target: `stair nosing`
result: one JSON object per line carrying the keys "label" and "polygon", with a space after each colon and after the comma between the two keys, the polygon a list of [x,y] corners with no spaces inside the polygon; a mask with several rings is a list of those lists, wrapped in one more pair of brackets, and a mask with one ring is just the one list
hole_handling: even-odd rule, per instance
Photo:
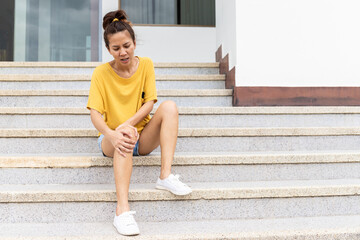
{"label": "stair nosing", "polygon": [[[360,127],[295,127],[291,128],[179,128],[178,137],[277,137],[282,136],[286,137],[303,136],[356,136],[360,135]],[[69,137],[86,137],[93,138],[98,136],[98,131],[95,129],[81,128],[77,129],[51,128],[46,129],[44,128],[30,128],[32,129],[23,128],[21,129],[0,129],[0,138],[46,138]]]}
{"label": "stair nosing", "polygon": [[[186,166],[209,165],[264,165],[287,164],[295,165],[298,164],[320,164],[353,163],[360,163],[360,152],[348,152],[300,153],[286,152],[288,153],[252,153],[254,154],[245,153],[231,154],[233,155],[219,153],[210,155],[206,154],[188,155],[175,154],[172,166]],[[79,168],[102,167],[113,167],[113,162],[112,158],[91,155],[85,156],[55,156],[51,155],[47,156],[0,156],[0,168]],[[147,156],[138,156],[133,158],[133,166],[161,166],[161,159],[160,155],[149,155]]]}
{"label": "stair nosing", "polygon": [[[311,115],[334,114],[360,114],[360,107],[178,107],[179,114],[188,115],[192,114],[201,115],[206,115],[210,114],[215,115],[232,115],[230,114],[243,115]],[[62,108],[58,107],[54,108],[44,107],[34,108],[36,107],[0,107],[0,115],[6,114],[10,115],[17,114],[25,115],[23,114],[35,115],[64,114],[88,115],[90,114],[89,110],[84,107],[83,108],[67,107]],[[154,107],[153,113],[156,111],[157,107]]]}
{"label": "stair nosing", "polygon": [[[339,239],[348,239],[353,234],[360,235],[360,227],[357,223],[360,218],[360,215],[346,215],[344,216],[338,216],[290,217],[285,217],[273,219],[225,219],[160,222],[138,222],[141,229],[141,235],[135,239],[150,240],[156,239],[167,240],[215,240],[219,239],[256,240],[293,239],[295,238],[320,240]],[[1,229],[5,233],[0,239],[13,240],[25,240],[29,239],[36,240],[78,240],[82,239],[93,240],[103,240],[128,239],[125,237],[121,237],[112,227],[110,222],[95,222],[91,223],[4,223]],[[9,234],[9,229],[14,231],[16,234]]]}
{"label": "stair nosing", "polygon": [[[79,81],[90,82],[91,78],[91,75],[85,74],[60,74],[56,75],[52,74],[0,74],[0,82],[75,82]],[[169,75],[159,74],[155,76],[156,81],[225,81],[225,74],[199,74],[195,75],[185,74]]]}
{"label": "stair nosing", "polygon": [[[360,196],[360,179],[338,179],[334,180],[307,180],[240,182],[231,183],[227,182],[188,183],[194,192],[185,196],[176,196],[169,192],[155,189],[155,184],[130,184],[129,197],[129,201],[162,201],[185,200],[218,200],[241,199],[276,198],[311,197],[350,196]],[[116,193],[114,184],[73,184],[69,185],[63,184],[42,184],[40,185],[0,185],[0,202],[4,203],[27,202],[59,202],[98,201],[116,201]]]}
{"label": "stair nosing", "polygon": [[[24,68],[29,67],[50,68],[94,68],[106,62],[7,62],[3,61],[5,62],[0,62],[0,68]],[[219,68],[219,62],[197,62],[189,63],[163,62],[165,63],[159,62],[155,62],[154,65],[155,68]]]}
{"label": "stair nosing", "polygon": [[[89,90],[0,90],[0,96],[19,97],[42,96],[70,96],[87,97],[89,94]],[[168,96],[181,97],[197,97],[216,96],[214,97],[223,96],[232,96],[233,90],[229,89],[182,89],[180,90],[170,89],[162,90],[157,90],[158,97]]]}

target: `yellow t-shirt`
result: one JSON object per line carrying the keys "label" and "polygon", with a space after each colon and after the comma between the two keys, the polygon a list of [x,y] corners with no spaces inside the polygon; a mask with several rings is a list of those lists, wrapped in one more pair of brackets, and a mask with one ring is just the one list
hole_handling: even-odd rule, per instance
{"label": "yellow t-shirt", "polygon": [[[92,75],[87,108],[96,110],[103,115],[105,121],[108,127],[113,130],[130,118],[139,110],[144,103],[153,100],[157,103],[157,98],[154,67],[151,59],[146,57],[138,57],[140,61],[137,71],[129,78],[122,78],[113,70],[109,63],[106,63],[96,67]],[[140,134],[144,127],[150,120],[150,115],[147,115],[144,119],[135,126]]]}

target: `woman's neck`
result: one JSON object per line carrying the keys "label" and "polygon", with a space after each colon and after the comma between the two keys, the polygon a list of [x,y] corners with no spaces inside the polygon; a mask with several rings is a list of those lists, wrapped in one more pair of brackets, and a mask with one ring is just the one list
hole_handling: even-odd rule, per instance
{"label": "woman's neck", "polygon": [[114,59],[110,64],[116,73],[121,77],[129,78],[130,77],[135,73],[138,67],[139,63],[139,59],[136,57],[134,57],[130,62],[129,66],[124,66],[120,63],[117,63]]}

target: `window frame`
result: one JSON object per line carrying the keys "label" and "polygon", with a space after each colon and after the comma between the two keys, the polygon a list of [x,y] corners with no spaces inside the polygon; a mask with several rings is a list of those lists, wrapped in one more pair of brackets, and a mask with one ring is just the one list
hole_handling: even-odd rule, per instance
{"label": "window frame", "polygon": [[[207,27],[212,28],[216,27],[216,25],[189,25],[173,24],[131,24],[134,26],[148,26],[165,27],[205,27],[203,28]],[[118,0],[118,10],[121,10],[121,0]]]}

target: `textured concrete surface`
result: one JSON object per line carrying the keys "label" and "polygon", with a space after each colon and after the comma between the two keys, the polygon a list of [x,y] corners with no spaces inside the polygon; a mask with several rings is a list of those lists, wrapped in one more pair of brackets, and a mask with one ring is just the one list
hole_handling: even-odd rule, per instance
{"label": "textured concrete surface", "polygon": [[[88,96],[89,90],[0,90],[0,96]],[[186,97],[191,96],[232,96],[232,91],[234,90],[228,89],[194,89],[186,90],[171,89],[167,90],[158,90],[157,95],[161,97],[166,96],[182,96]]]}
{"label": "textured concrete surface", "polygon": [[[202,115],[200,114],[206,115],[210,114],[215,115],[284,115],[326,115],[335,116],[332,114],[349,115],[356,114],[360,114],[360,107],[179,107],[178,109],[180,114],[185,114],[190,115],[195,114]],[[22,108],[18,108],[0,107],[0,114],[28,114],[39,113],[43,114],[60,113],[85,114],[90,112],[84,107],[66,108],[68,107],[48,108],[40,108],[34,107]],[[158,108],[155,106],[153,112]]]}
{"label": "textured concrete surface", "polygon": [[[359,196],[339,196],[335,197],[318,197],[276,198],[242,199],[214,200],[207,200],[201,199],[197,200],[157,201],[130,201],[130,208],[137,212],[136,217],[137,221],[156,221],[165,222],[180,221],[230,219],[243,219],[266,218],[327,216],[346,215],[360,215]],[[64,202],[20,203],[11,203],[1,204],[0,213],[0,225],[3,223],[37,223],[85,222],[111,222],[114,216],[116,207],[116,202],[112,201],[94,202],[68,202]]]}
{"label": "textured concrete surface", "polygon": [[[265,152],[261,153],[257,152],[232,152],[223,153],[219,152],[195,153],[190,152],[184,153],[175,153],[174,159],[172,165],[177,166],[210,165],[261,165],[290,164],[321,164],[360,163],[360,155],[359,151],[305,151],[303,152]],[[100,152],[93,154],[77,154],[73,153],[69,154],[28,154],[24,155],[18,154],[6,154],[0,155],[0,168],[79,168],[112,166],[112,158],[104,157]],[[150,155],[133,157],[133,166],[161,166],[160,153],[151,153]]]}
{"label": "textured concrete surface", "polygon": [[[296,136],[355,136],[360,135],[360,127],[331,127],[329,128],[323,127],[321,128],[185,128],[179,129],[178,137],[258,137],[287,136],[291,137]],[[95,128],[83,129],[68,129],[64,128],[60,129],[0,129],[0,137],[12,137],[16,138],[43,137],[97,137],[98,132]]]}
{"label": "textured concrete surface", "polygon": [[[172,239],[187,239],[191,240],[196,239],[213,240],[217,239],[262,240],[279,240],[300,239],[304,240],[357,239],[360,235],[360,217],[356,215],[354,216],[310,217],[287,218],[271,219],[257,219],[241,220],[239,219],[227,220],[172,222],[138,222],[141,234],[133,239],[161,239],[165,240]],[[86,223],[70,223],[44,224],[34,223],[0,224],[0,239],[43,239],[48,239],[53,240],[62,239],[75,240],[85,239],[92,240],[129,239],[129,237],[125,237],[118,234],[110,221],[106,222]]]}
{"label": "textured concrete surface", "polygon": [[[179,166],[173,166],[171,172],[180,174],[182,179],[188,182],[208,182],[211,175],[211,181],[221,182],[222,181],[230,182],[241,181],[266,181],[289,180],[311,180],[356,178],[360,178],[360,163],[344,163],[328,164],[283,164],[261,165],[201,165]],[[91,184],[114,183],[113,169],[111,165],[110,167],[71,168],[0,168],[0,183],[13,184]],[[131,179],[131,183],[154,183],[160,175],[160,166],[134,166]]]}
{"label": "textured concrete surface", "polygon": [[[278,198],[301,197],[340,196],[353,196],[360,195],[360,179],[333,179],[331,180],[299,180],[277,181],[237,182],[215,182],[189,183],[193,190],[192,194],[185,196],[175,196],[169,192],[154,189],[154,183],[148,184],[134,184],[130,185],[129,200],[134,201],[169,200],[178,200],[182,199],[189,200],[208,199],[206,200],[223,199],[238,199],[261,198]],[[5,185],[0,185],[0,201],[4,203],[7,202],[51,202],[74,201],[116,201],[114,184],[76,184],[66,185],[56,184],[36,185],[15,185],[7,184]]]}
{"label": "textured concrete surface", "polygon": [[[335,237],[360,239],[357,218],[339,218],[331,221],[326,217],[316,221],[299,220],[299,216],[348,215],[360,214],[360,172],[359,153],[355,151],[338,152],[333,150],[357,150],[360,143],[358,124],[360,107],[270,107],[230,108],[231,104],[231,90],[224,90],[224,76],[219,75],[219,64],[156,64],[157,86],[159,90],[159,103],[170,98],[178,103],[181,116],[179,126],[191,128],[180,131],[173,171],[181,176],[195,191],[188,197],[175,197],[170,193],[154,189],[154,184],[160,168],[159,148],[150,156],[136,158],[130,194],[131,208],[138,211],[137,221],[164,221],[173,232],[161,233],[162,224],[145,225],[155,234],[140,236],[146,239],[222,239],[226,236],[239,240],[239,233],[246,239],[331,239]],[[84,63],[78,65],[71,63],[12,63],[14,67],[5,67],[0,62],[0,100],[0,117],[0,126],[8,128],[11,121],[15,129],[21,122],[25,128],[45,128],[41,120],[50,122],[67,138],[48,138],[44,135],[37,138],[0,138],[0,152],[8,154],[0,156],[0,183],[6,183],[0,186],[0,213],[0,240],[4,229],[41,229],[34,235],[49,239],[47,233],[53,233],[53,223],[57,223],[58,234],[50,235],[66,240],[68,236],[60,235],[62,228],[67,233],[82,226],[87,239],[114,239],[118,234],[89,234],[99,222],[107,222],[110,228],[115,206],[115,194],[112,169],[112,159],[101,157],[96,142],[96,131],[76,132],[88,137],[78,138],[61,129],[67,127],[92,128],[89,119],[89,112],[85,108],[90,76],[97,63]],[[197,232],[184,232],[190,229],[196,229],[197,224],[186,223],[181,234],[175,229],[177,225],[174,221],[185,221],[196,220],[204,230],[206,225],[215,231]],[[255,230],[253,226],[261,226],[261,222],[246,225],[246,218],[274,218],[291,217],[283,220],[266,219],[262,221],[272,221],[268,229]],[[27,88],[41,90],[36,93],[66,95],[57,97],[35,96],[21,96],[22,91],[6,91],[5,88],[18,90]],[[17,77],[27,82],[16,83],[6,79],[1,74],[27,74]],[[49,228],[10,224],[2,229],[5,223],[26,223],[46,223]],[[205,122],[216,130],[196,129],[196,122]],[[8,234],[15,239],[33,235],[29,232],[23,235],[18,230],[15,235]],[[313,228],[292,229],[280,228],[291,225],[299,227],[305,224]],[[26,129],[19,131],[8,129],[5,133],[27,134]],[[182,87],[199,89],[188,91],[168,90]],[[84,239],[84,234],[70,235],[70,239]],[[221,223],[221,219],[235,219],[244,218],[235,222]],[[234,226],[237,231],[222,227],[216,232],[216,226]],[[72,222],[84,222],[72,228],[65,224]],[[42,81],[54,79],[58,82],[29,82],[30,79]],[[79,91],[54,91],[68,87]],[[52,74],[56,76],[34,76],[30,74]],[[274,129],[250,129],[249,127],[267,127]],[[245,129],[224,128],[242,125]],[[293,129],[294,126],[315,127],[311,128]],[[303,150],[303,152],[268,152],[283,151]],[[320,222],[333,223],[323,228]],[[17,97],[6,96],[9,92],[16,93]],[[326,126],[338,126],[339,128],[318,128]],[[308,152],[312,150],[328,150],[325,152]],[[29,107],[34,109],[13,108],[18,106]],[[26,116],[29,111],[39,115]],[[223,88],[216,91],[203,88]],[[351,224],[339,225],[340,220]],[[69,115],[51,115],[57,112]],[[276,126],[288,128],[276,130]],[[51,132],[43,130],[46,136]],[[16,76],[6,76],[9,80]],[[57,81],[62,78],[69,81]],[[94,222],[91,228],[88,222]],[[300,181],[294,179],[310,179]],[[39,109],[45,106],[49,109]]]}
{"label": "textured concrete surface", "polygon": [[[197,152],[201,153],[216,152],[222,153],[233,152],[254,152],[259,151],[263,152],[274,151],[330,151],[335,149],[340,151],[347,150],[357,150],[360,143],[360,138],[357,136],[300,136],[288,137],[276,136],[274,137],[179,137],[177,141],[176,152],[181,154],[187,152]],[[0,154],[33,154],[38,153],[42,154],[49,153],[53,154],[62,153],[99,153],[96,137],[88,137],[38,138],[3,138],[0,138]],[[160,146],[152,152],[156,153],[160,151]]]}
{"label": "textured concrete surface", "polygon": [[[0,82],[0,89],[5,90],[15,90],[13,89],[22,90],[34,89],[41,90],[56,90],[60,89],[71,90],[86,90],[90,89],[90,82],[80,81],[75,82],[71,82],[58,81],[54,82],[20,82],[22,83],[14,82]],[[172,89],[222,89],[226,86],[224,81],[167,81],[157,81],[156,86],[157,90]]]}
{"label": "textured concrete surface", "polygon": [[[74,68],[74,67],[78,68],[89,67],[94,68],[99,65],[104,64],[101,62],[6,62],[6,61],[0,63],[0,68],[7,67],[17,68],[24,67],[29,67],[33,68],[42,67],[65,67]],[[154,67],[164,68],[173,67],[187,67],[191,68],[206,67],[219,68],[219,64],[218,62],[210,63],[179,63],[163,62],[165,63],[159,62],[161,63],[154,63]]]}
{"label": "textured concrete surface", "polygon": [[21,129],[26,128],[94,128],[90,118],[88,114],[79,115],[67,114],[68,115],[63,114],[59,115],[60,114],[36,115],[28,115],[22,114],[24,115],[2,115],[0,118],[0,129],[19,128]]}
{"label": "textured concrete surface", "polygon": [[[32,67],[34,68],[28,67],[14,68],[4,67],[0,67],[0,74],[84,74],[91,75],[95,67],[84,68],[64,67]],[[185,68],[177,67],[176,68],[172,67],[155,67],[155,74],[169,74],[173,75],[178,74],[184,75],[182,74],[219,74],[219,69],[215,67],[189,67]]]}
{"label": "textured concrete surface", "polygon": [[[326,115],[247,115],[228,115],[196,114],[192,115],[179,113],[179,128],[220,128],[226,128],[269,127],[358,127],[360,120],[360,114],[346,115],[348,114]],[[86,114],[38,114],[40,115],[31,114],[27,115],[23,114],[5,114],[0,117],[0,128],[93,128],[88,111],[86,108]]]}
{"label": "textured concrete surface", "polygon": [[[56,107],[54,108],[63,107],[81,107],[86,106],[89,97],[85,96],[0,96],[0,107]],[[218,107],[222,106],[224,107],[228,107],[232,106],[232,96],[208,96],[201,95],[197,96],[158,96],[158,101],[155,106],[159,106],[161,102],[167,100],[171,100],[175,102],[179,107],[190,107],[188,106],[197,107],[207,107],[211,106]]]}
{"label": "textured concrete surface", "polygon": [[[64,81],[68,82],[79,81],[85,81],[90,82],[92,76],[88,74],[0,74],[0,82],[13,82],[19,85],[24,82],[53,82]],[[190,74],[184,75],[179,74],[175,75],[173,74],[171,75],[160,75],[156,75],[156,81],[188,81],[192,82],[193,80],[200,81],[225,81],[225,75],[221,74],[212,74],[188,75]]]}

